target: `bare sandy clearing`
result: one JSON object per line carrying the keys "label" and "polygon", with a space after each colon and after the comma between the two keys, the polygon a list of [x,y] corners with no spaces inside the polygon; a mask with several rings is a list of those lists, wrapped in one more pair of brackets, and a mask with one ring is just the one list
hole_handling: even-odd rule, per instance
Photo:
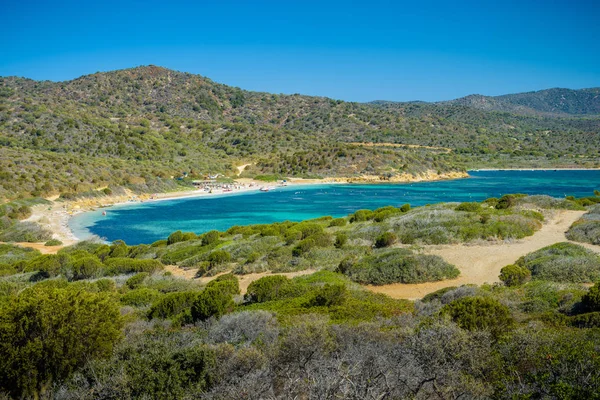
{"label": "bare sandy clearing", "polygon": [[[453,264],[461,271],[461,275],[456,279],[418,284],[394,284],[378,286],[367,286],[372,291],[386,294],[394,298],[413,299],[418,299],[423,297],[427,294],[446,287],[468,284],[480,285],[486,283],[499,282],[498,276],[502,267],[513,263],[522,256],[555,243],[567,241],[564,234],[575,221],[583,215],[585,211],[560,211],[537,232],[533,235],[513,243],[507,243],[484,245],[457,245],[429,246],[424,249],[424,253],[438,255],[448,262]],[[598,246],[594,246],[594,251],[599,251]]]}
{"label": "bare sandy clearing", "polygon": [[[309,275],[317,271],[309,268],[308,270],[284,273],[274,273],[270,272],[254,273],[243,275],[237,275],[239,283],[241,294],[246,294],[249,284],[263,277],[273,275],[280,275],[285,276],[291,279],[297,276]],[[165,266],[165,270],[171,272],[174,276],[181,277],[188,279],[194,279],[204,284],[209,282],[223,273],[210,277],[195,278],[195,275],[198,269],[189,269],[185,270],[174,265]]]}

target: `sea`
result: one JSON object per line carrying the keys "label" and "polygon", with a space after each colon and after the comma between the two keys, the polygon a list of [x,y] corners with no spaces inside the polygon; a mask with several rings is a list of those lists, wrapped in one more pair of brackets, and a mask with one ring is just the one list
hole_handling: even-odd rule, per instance
{"label": "sea", "polygon": [[280,187],[268,192],[257,191],[162,201],[124,204],[80,214],[70,219],[69,225],[74,234],[81,239],[97,236],[108,242],[120,239],[131,245],[150,243],[165,238],[171,233],[177,230],[194,232],[200,234],[214,229],[224,231],[235,225],[263,224],[288,220],[299,221],[325,216],[342,217],[361,209],[374,209],[388,205],[399,206],[409,203],[412,207],[443,202],[479,201],[512,193],[543,194],[559,198],[572,195],[577,197],[592,196],[594,190],[600,190],[600,170],[506,170],[500,171],[469,171],[470,178],[432,182],[381,184],[326,184]]}

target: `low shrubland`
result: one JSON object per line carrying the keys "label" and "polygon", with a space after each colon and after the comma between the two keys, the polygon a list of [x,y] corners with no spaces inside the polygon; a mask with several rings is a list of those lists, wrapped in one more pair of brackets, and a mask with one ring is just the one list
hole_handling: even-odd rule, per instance
{"label": "low shrubland", "polygon": [[597,205],[592,208],[570,227],[566,234],[567,238],[574,241],[594,244],[596,245],[600,245],[600,205]]}
{"label": "low shrubland", "polygon": [[600,256],[592,251],[575,244],[564,242],[546,247],[520,258],[516,263],[516,265],[527,268],[531,273],[532,279],[541,280],[547,280],[559,282],[594,282],[600,279]]}

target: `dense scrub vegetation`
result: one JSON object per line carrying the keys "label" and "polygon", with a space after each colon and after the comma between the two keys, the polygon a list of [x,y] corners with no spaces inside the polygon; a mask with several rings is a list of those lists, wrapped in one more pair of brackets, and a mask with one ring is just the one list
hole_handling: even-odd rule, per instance
{"label": "dense scrub vegetation", "polygon": [[[177,189],[182,181],[173,180],[187,171],[189,178],[202,177],[209,173],[235,174],[235,164],[254,163],[244,171],[244,176],[378,176],[383,180],[404,174],[419,174],[462,170],[467,167],[512,166],[598,165],[598,137],[600,131],[597,117],[527,116],[495,111],[485,111],[459,104],[389,103],[358,104],[317,97],[250,92],[215,83],[206,78],[151,66],[85,76],[68,82],[40,82],[14,77],[0,79],[0,198],[11,198],[62,194],[69,196],[80,194],[95,195],[96,189],[108,187],[113,191],[126,187],[138,192],[157,192]],[[430,146],[426,148],[382,145],[377,143]],[[362,145],[374,141],[374,146]]]}
{"label": "dense scrub vegetation", "polygon": [[[443,204],[411,209],[409,205],[357,211],[345,218],[324,217],[308,221],[232,227],[226,232],[211,231],[201,235],[179,231],[151,245],[128,246],[122,240],[109,244],[93,241],[81,242],[49,256],[8,244],[0,245],[0,398],[31,397],[65,399],[120,398],[257,398],[322,397],[358,398],[373,397],[418,398],[454,397],[485,398],[596,398],[600,388],[600,281],[589,289],[579,284],[600,279],[600,258],[576,244],[560,243],[530,254],[503,269],[500,277],[505,284],[451,287],[430,294],[420,301],[396,300],[361,287],[358,283],[424,282],[456,277],[458,270],[441,259],[404,246],[406,231],[419,243],[431,243],[419,230],[440,226],[447,242],[499,238],[497,231],[479,225],[503,222],[503,238],[521,236],[524,225],[536,230],[550,208],[582,209],[582,199],[565,200],[514,195],[479,203]],[[237,274],[269,270],[286,271],[314,268],[320,271],[290,279],[281,275],[267,275],[252,282],[242,296]],[[198,269],[198,275],[217,275],[207,283],[175,277],[164,270],[163,263]],[[474,222],[476,234],[464,235],[461,227]],[[419,226],[414,215],[428,215]]]}
{"label": "dense scrub vegetation", "polygon": [[[513,286],[468,286],[444,289],[414,303],[368,292],[341,274],[324,271],[291,279],[275,275],[253,281],[244,297],[239,296],[237,277],[225,274],[205,286],[158,271],[71,282],[60,277],[35,283],[29,279],[32,273],[21,273],[0,279],[0,330],[2,354],[0,388],[6,398],[36,397],[63,399],[122,398],[235,398],[254,397],[288,398],[292,396],[358,398],[367,395],[421,398],[444,397],[463,393],[468,397],[499,398],[534,397],[543,392],[547,398],[596,398],[600,384],[598,352],[599,335],[600,283],[588,290],[578,285],[560,282],[535,281]],[[97,248],[88,243],[64,254]],[[52,332],[40,343],[39,331]],[[31,324],[23,324],[24,312]]]}

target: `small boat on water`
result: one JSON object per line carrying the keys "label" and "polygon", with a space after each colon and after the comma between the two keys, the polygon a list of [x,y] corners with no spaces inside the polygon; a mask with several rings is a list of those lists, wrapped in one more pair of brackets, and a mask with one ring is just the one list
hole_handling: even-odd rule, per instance
{"label": "small boat on water", "polygon": [[261,187],[259,190],[263,192],[267,192],[275,189],[275,187]]}
{"label": "small boat on water", "polygon": [[102,216],[106,216],[106,211],[102,211]]}

